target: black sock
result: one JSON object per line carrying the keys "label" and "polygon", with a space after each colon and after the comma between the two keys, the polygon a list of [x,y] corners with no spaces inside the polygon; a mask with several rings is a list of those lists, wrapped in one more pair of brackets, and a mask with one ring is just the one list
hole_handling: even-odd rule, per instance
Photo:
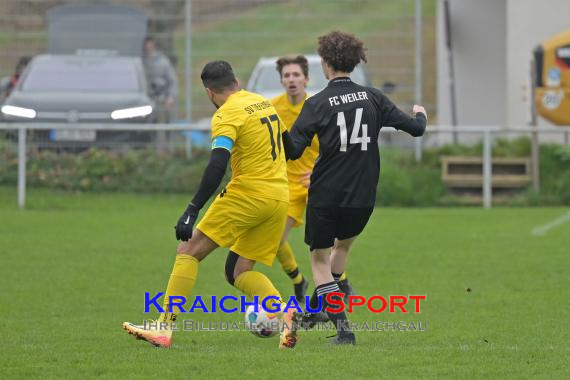
{"label": "black sock", "polygon": [[316,287],[312,295],[311,296],[309,303],[310,308],[314,310],[314,309],[318,308],[318,303],[319,305],[318,299],[317,290]]}
{"label": "black sock", "polygon": [[340,278],[342,275],[342,273],[338,274],[339,273],[332,273],[331,271],[331,273],[333,277],[334,281],[338,283],[340,279]]}
{"label": "black sock", "polygon": [[[346,314],[344,311],[337,313],[326,311],[329,318],[337,330],[339,335],[352,334]],[[326,299],[328,293],[339,292],[338,284],[335,282],[331,282],[318,286],[316,290],[317,294],[323,298],[323,311],[328,305]],[[342,296],[336,296],[336,295],[331,298],[337,300],[342,300]],[[335,305],[331,308],[336,308],[339,306]]]}

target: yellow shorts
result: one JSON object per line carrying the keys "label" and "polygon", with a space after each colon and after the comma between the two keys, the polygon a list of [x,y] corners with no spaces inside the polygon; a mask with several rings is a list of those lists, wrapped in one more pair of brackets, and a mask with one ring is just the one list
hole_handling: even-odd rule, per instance
{"label": "yellow shorts", "polygon": [[221,247],[227,247],[242,257],[271,266],[277,252],[285,226],[288,204],[286,202],[265,198],[255,198],[245,195],[227,192],[222,196],[218,195],[197,226],[199,230]]}
{"label": "yellow shorts", "polygon": [[293,182],[289,182],[289,204],[288,211],[287,215],[295,221],[292,227],[298,227],[304,223],[305,211],[307,203],[308,197],[308,189],[299,183]]}

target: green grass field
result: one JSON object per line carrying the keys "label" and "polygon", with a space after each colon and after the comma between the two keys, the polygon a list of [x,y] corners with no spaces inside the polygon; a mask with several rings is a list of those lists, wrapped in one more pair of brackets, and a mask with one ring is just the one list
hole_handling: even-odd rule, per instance
{"label": "green grass field", "polygon": [[[143,293],[163,291],[170,272],[176,245],[172,227],[186,203],[187,197],[150,195],[93,195],[29,191],[27,211],[17,210],[15,189],[0,187],[0,308],[2,312],[0,356],[1,378],[234,378],[253,378],[270,375],[291,378],[514,378],[568,378],[570,295],[568,279],[570,222],[551,229],[542,237],[530,234],[534,227],[545,225],[569,211],[562,208],[537,208],[377,209],[353,251],[348,273],[358,293],[364,295],[427,294],[420,314],[373,314],[360,309],[350,317],[356,322],[426,322],[428,331],[359,332],[357,347],[326,347],[327,332],[306,332],[295,350],[282,352],[277,349],[277,338],[261,340],[246,332],[180,332],[170,350],[158,350],[127,335],[121,328],[122,321],[140,321],[156,316],[143,314]],[[195,294],[210,295],[239,294],[223,280],[224,250],[217,250],[201,265]],[[292,233],[293,245],[304,273],[310,273],[301,231]],[[290,284],[276,263],[272,268],[264,268],[284,295],[290,291]],[[242,321],[242,314],[199,314],[187,317],[199,321]]]}

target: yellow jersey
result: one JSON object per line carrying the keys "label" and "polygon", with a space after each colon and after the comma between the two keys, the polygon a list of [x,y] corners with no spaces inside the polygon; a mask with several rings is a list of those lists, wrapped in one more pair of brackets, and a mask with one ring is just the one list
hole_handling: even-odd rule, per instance
{"label": "yellow jersey", "polygon": [[[306,148],[302,156],[297,160],[287,162],[287,172],[290,179],[294,181],[299,181],[303,176],[312,171],[316,160],[319,154],[319,143],[317,138],[315,135],[310,146]],[[290,103],[286,92],[270,100],[271,101],[289,132],[299,115],[303,106],[306,97],[301,103],[294,105]]]}
{"label": "yellow jersey", "polygon": [[231,139],[233,143],[231,150],[231,163],[232,175],[226,189],[237,194],[248,195],[288,202],[289,198],[288,182],[285,156],[281,136],[283,123],[272,104],[260,95],[241,90],[230,95],[227,100],[213,115],[211,124],[213,141],[216,137],[224,136]]}

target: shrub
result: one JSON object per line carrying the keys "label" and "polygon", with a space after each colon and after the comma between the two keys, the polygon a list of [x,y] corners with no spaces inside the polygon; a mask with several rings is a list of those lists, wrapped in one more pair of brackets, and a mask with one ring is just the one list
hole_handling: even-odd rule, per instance
{"label": "shrub", "polygon": [[[52,151],[32,149],[28,154],[27,177],[28,186],[63,190],[107,192],[111,191],[149,193],[181,193],[190,194],[197,189],[209,157],[209,150],[194,149],[192,160],[187,158],[183,149],[166,154],[158,154],[154,149],[134,150],[120,152],[92,149],[78,153],[57,153]],[[472,146],[458,145],[449,145],[434,149],[424,149],[422,162],[416,163],[410,151],[387,148],[382,149],[381,173],[377,196],[378,204],[394,206],[432,206],[458,204],[458,199],[446,195],[446,190],[441,178],[440,155],[481,155],[482,144]],[[536,193],[529,189],[511,200],[509,204],[516,205],[570,205],[570,147],[558,145],[542,145],[540,153],[541,192]],[[17,181],[17,154],[15,145],[0,140],[0,185],[16,186]],[[529,156],[531,147],[529,138],[520,138],[512,140],[496,139],[493,149],[494,156]],[[231,176],[228,169],[227,179]]]}

